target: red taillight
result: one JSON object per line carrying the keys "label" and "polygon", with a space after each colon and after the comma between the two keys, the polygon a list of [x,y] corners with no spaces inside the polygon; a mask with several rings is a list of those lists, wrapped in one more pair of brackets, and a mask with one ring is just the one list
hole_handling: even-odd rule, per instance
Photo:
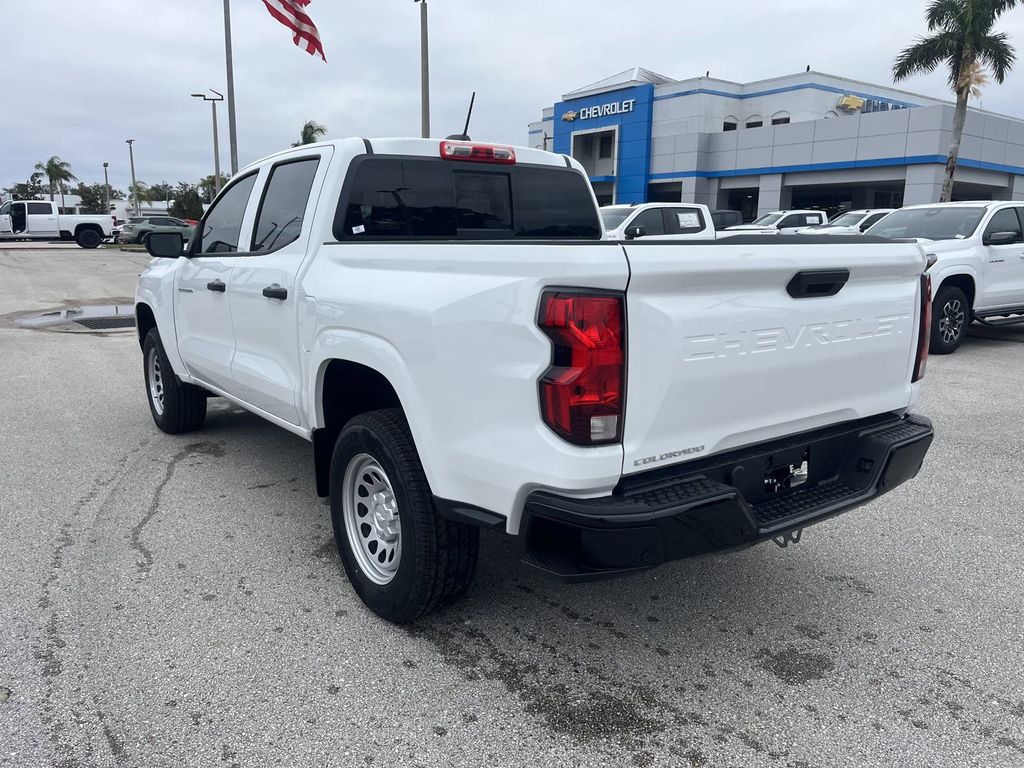
{"label": "red taillight", "polygon": [[917,349],[912,383],[921,380],[924,376],[928,357],[932,319],[931,277],[927,272],[921,275],[921,284],[920,289],[921,297],[920,320]]}
{"label": "red taillight", "polygon": [[440,142],[440,155],[443,159],[458,160],[503,164],[515,164],[516,160],[515,153],[512,147],[478,144],[468,142],[444,140]]}
{"label": "red taillight", "polygon": [[538,323],[539,327],[551,340],[553,348],[552,364],[539,381],[542,417],[547,426],[567,441],[581,445],[592,445],[620,441],[622,433],[625,379],[625,325],[624,300],[621,294],[594,294],[548,291],[542,295]]}

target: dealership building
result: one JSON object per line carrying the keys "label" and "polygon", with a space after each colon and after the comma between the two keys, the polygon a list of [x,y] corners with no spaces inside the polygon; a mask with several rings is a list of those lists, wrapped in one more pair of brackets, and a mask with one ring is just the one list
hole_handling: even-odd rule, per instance
{"label": "dealership building", "polygon": [[[529,145],[575,156],[586,168],[601,203],[698,202],[716,209],[742,210],[745,219],[779,208],[822,208],[830,210],[897,206],[938,201],[953,122],[954,104],[899,90],[812,71],[744,84],[709,77],[675,80],[638,67],[569,93],[529,126]],[[1024,199],[1024,120],[971,108],[967,115],[953,199]]]}

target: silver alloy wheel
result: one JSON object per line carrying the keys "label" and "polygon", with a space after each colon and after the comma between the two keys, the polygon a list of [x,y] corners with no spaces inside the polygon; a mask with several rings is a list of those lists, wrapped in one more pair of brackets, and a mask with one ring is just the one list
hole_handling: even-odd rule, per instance
{"label": "silver alloy wheel", "polygon": [[146,364],[150,398],[154,409],[158,415],[163,415],[164,409],[164,384],[162,375],[162,371],[156,346],[153,346],[148,350]]}
{"label": "silver alloy wheel", "polygon": [[941,317],[939,323],[939,329],[942,337],[943,343],[949,344],[955,341],[960,335],[962,331],[965,319],[965,313],[960,299],[950,299],[943,305]]}
{"label": "silver alloy wheel", "polygon": [[383,586],[392,581],[399,567],[401,555],[401,524],[396,496],[387,475],[376,459],[364,452],[353,457],[346,468],[342,490],[343,517],[350,547],[360,569],[373,583]]}

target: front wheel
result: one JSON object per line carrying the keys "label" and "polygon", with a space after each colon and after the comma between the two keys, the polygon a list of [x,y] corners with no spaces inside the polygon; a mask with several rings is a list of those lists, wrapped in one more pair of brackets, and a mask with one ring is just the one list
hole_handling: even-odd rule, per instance
{"label": "front wheel", "polygon": [[157,331],[154,327],[147,335],[143,347],[144,373],[149,405],[154,422],[160,430],[169,434],[178,434],[198,429],[204,424],[207,408],[206,391],[199,387],[181,382],[172,369]]}
{"label": "front wheel", "polygon": [[479,545],[479,529],[447,520],[439,516],[403,413],[397,409],[370,411],[353,418],[342,431],[335,446],[330,469],[330,505],[336,544],[351,585],[365,604],[378,616],[399,624],[408,623],[464,594],[475,576]]}
{"label": "front wheel", "polygon": [[971,308],[965,293],[957,286],[942,286],[933,301],[930,349],[931,354],[948,354],[954,352],[962,343],[966,336],[971,320]]}

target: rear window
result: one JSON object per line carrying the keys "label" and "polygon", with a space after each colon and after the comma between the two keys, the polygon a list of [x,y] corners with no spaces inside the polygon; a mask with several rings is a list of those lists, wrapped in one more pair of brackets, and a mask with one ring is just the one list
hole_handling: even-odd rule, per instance
{"label": "rear window", "polygon": [[37,203],[29,202],[27,205],[27,213],[31,215],[49,215],[53,212],[49,203]]}
{"label": "rear window", "polygon": [[345,183],[334,224],[334,235],[341,240],[431,239],[435,240],[533,238],[600,239],[601,228],[588,183],[580,174],[572,170],[527,165],[499,166],[435,159],[368,156],[355,160]]}

